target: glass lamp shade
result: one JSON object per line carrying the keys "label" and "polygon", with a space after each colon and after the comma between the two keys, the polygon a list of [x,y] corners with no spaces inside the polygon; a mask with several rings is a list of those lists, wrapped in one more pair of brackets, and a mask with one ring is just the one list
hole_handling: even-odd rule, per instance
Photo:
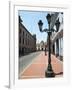
{"label": "glass lamp shade", "polygon": [[42,28],[43,24],[42,20],[39,20],[38,24],[40,32],[41,30],[42,32]]}
{"label": "glass lamp shade", "polygon": [[46,18],[49,24],[51,21],[51,15],[49,14],[47,14]]}

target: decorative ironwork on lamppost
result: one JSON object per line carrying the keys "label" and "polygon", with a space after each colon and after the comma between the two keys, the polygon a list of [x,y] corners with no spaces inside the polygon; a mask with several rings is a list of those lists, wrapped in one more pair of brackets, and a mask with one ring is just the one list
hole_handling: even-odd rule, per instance
{"label": "decorative ironwork on lamppost", "polygon": [[[52,29],[51,29],[50,25],[51,21],[51,15],[49,14],[47,14],[46,18],[48,22],[49,28],[50,29],[46,29],[42,30],[43,23],[42,20],[39,20],[38,24],[40,32],[47,32],[49,41],[48,50],[49,50],[48,57],[48,66],[46,71],[45,72],[45,76],[48,77],[55,77],[55,74],[52,68],[51,61],[51,39],[50,41],[51,34],[54,30],[55,32],[56,30]],[[56,27],[57,25],[57,30],[59,29],[58,27],[59,25],[57,24],[59,24],[57,20]]]}

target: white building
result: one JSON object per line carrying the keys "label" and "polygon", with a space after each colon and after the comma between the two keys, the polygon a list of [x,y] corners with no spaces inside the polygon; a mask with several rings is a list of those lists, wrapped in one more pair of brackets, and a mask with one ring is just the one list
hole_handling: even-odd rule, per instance
{"label": "white building", "polygon": [[36,44],[36,50],[39,51],[44,51],[45,49],[45,45],[46,47],[47,43],[43,41],[41,41],[41,42]]}
{"label": "white building", "polygon": [[[61,14],[60,12],[57,18],[58,19],[59,18],[60,26],[59,25],[59,30],[57,32],[53,31],[55,32],[52,32],[52,38],[51,36],[52,40],[52,53],[56,55],[58,57],[60,58],[58,59],[62,59],[63,58],[63,13],[61,18]],[[55,25],[54,27],[56,31]],[[61,19],[62,17],[62,20],[60,20]],[[60,16],[60,18],[59,17]]]}

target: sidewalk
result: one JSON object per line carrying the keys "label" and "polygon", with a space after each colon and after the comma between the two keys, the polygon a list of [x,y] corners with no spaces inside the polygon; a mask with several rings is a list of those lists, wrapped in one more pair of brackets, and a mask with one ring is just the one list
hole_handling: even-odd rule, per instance
{"label": "sidewalk", "polygon": [[[44,78],[45,76],[45,70],[47,69],[48,61],[48,53],[46,57],[44,52],[40,52],[42,53],[36,57],[32,62],[33,63],[31,63],[23,70],[24,71],[20,73],[19,78],[20,79],[25,79],[28,78],[26,79],[31,78]],[[51,57],[52,63],[51,61],[52,67],[53,69],[56,74],[59,74],[61,72],[62,74],[63,70],[63,63],[59,60],[53,55],[51,55]],[[56,77],[61,77],[62,75],[63,74],[59,75],[56,75]]]}

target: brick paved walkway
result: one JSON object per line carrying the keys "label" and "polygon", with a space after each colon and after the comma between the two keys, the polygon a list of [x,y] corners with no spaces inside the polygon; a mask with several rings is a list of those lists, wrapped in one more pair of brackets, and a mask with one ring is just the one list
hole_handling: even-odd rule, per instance
{"label": "brick paved walkway", "polygon": [[[45,76],[45,70],[47,69],[48,59],[48,53],[46,57],[44,52],[40,52],[42,53],[36,57],[31,64],[26,67],[20,74],[19,77],[20,79],[33,78],[44,78]],[[62,76],[63,68],[63,63],[59,60],[53,55],[51,55],[51,60],[52,60],[51,64],[52,62],[52,67],[55,73],[57,74],[56,77],[61,77]],[[61,73],[61,75],[58,74]]]}

